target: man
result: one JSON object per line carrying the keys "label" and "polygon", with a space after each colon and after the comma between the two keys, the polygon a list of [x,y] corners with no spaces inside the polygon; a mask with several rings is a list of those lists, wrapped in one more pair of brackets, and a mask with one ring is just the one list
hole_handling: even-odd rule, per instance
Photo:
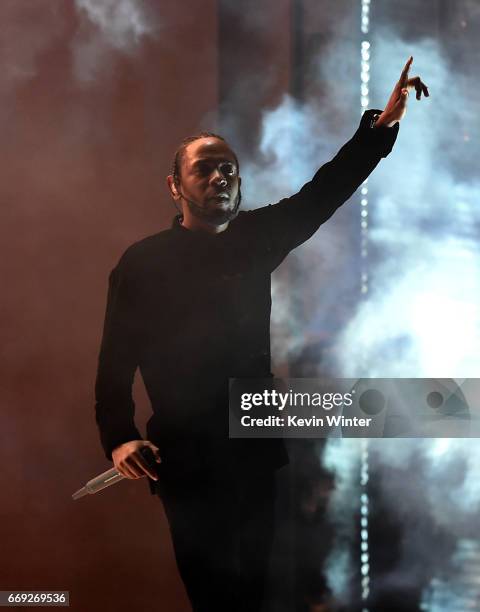
{"label": "man", "polygon": [[[151,477],[153,490],[161,496],[170,525],[179,569],[195,612],[260,610],[272,536],[275,470],[286,463],[285,450],[280,440],[228,440],[228,378],[266,378],[270,376],[270,274],[292,249],[306,241],[359,186],[394,145],[400,121],[405,114],[409,87],[416,89],[418,99],[429,92],[419,77],[409,79],[410,57],[384,111],[366,111],[355,135],[298,193],[272,206],[240,213],[241,181],[237,156],[221,137],[207,133],[185,140],[176,153],[173,171],[167,180],[171,196],[181,211],[170,229],[150,237],[130,247],[111,274],[108,302],[96,387],[96,414],[105,453],[127,478]],[[147,426],[148,440],[143,440],[135,426],[132,382],[137,366],[141,371],[154,413]],[[157,469],[148,466],[139,451],[148,445],[156,455]]]}

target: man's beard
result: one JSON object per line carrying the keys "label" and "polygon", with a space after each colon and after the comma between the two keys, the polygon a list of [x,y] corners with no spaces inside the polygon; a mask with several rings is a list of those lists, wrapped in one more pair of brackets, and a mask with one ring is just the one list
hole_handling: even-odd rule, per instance
{"label": "man's beard", "polygon": [[238,214],[241,201],[241,192],[239,187],[237,196],[235,200],[235,204],[233,208],[224,210],[215,208],[213,209],[197,205],[195,202],[184,197],[190,212],[196,218],[214,226],[220,226],[235,219]]}

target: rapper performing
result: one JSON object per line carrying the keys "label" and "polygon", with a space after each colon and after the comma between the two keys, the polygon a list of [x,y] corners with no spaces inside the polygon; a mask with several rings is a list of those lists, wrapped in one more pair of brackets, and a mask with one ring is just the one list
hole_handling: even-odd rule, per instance
{"label": "rapper performing", "polygon": [[1,235],[3,247],[0,485],[2,491],[0,607],[61,607],[84,612],[480,612],[480,243],[479,0],[201,0],[4,0],[0,2]]}

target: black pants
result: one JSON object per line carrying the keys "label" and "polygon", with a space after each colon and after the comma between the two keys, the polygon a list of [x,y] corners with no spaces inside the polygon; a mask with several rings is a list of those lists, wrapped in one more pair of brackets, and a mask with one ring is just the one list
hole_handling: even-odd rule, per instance
{"label": "black pants", "polygon": [[261,610],[273,532],[273,512],[275,492],[274,472],[245,474],[234,472],[227,474],[203,471],[189,476],[177,476],[162,474],[157,485],[157,491],[163,502],[170,526],[178,568],[195,612],[256,612]]}

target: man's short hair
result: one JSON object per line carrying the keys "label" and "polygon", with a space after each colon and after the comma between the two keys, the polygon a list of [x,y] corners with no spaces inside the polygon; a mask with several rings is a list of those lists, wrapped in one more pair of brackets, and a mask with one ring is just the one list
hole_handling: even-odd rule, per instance
{"label": "man's short hair", "polygon": [[172,174],[175,184],[178,184],[181,172],[181,166],[186,148],[194,141],[204,138],[215,138],[224,142],[232,150],[238,170],[239,166],[238,160],[236,155],[224,137],[212,132],[205,131],[185,138],[182,140],[176,151],[173,162],[172,169]]}

